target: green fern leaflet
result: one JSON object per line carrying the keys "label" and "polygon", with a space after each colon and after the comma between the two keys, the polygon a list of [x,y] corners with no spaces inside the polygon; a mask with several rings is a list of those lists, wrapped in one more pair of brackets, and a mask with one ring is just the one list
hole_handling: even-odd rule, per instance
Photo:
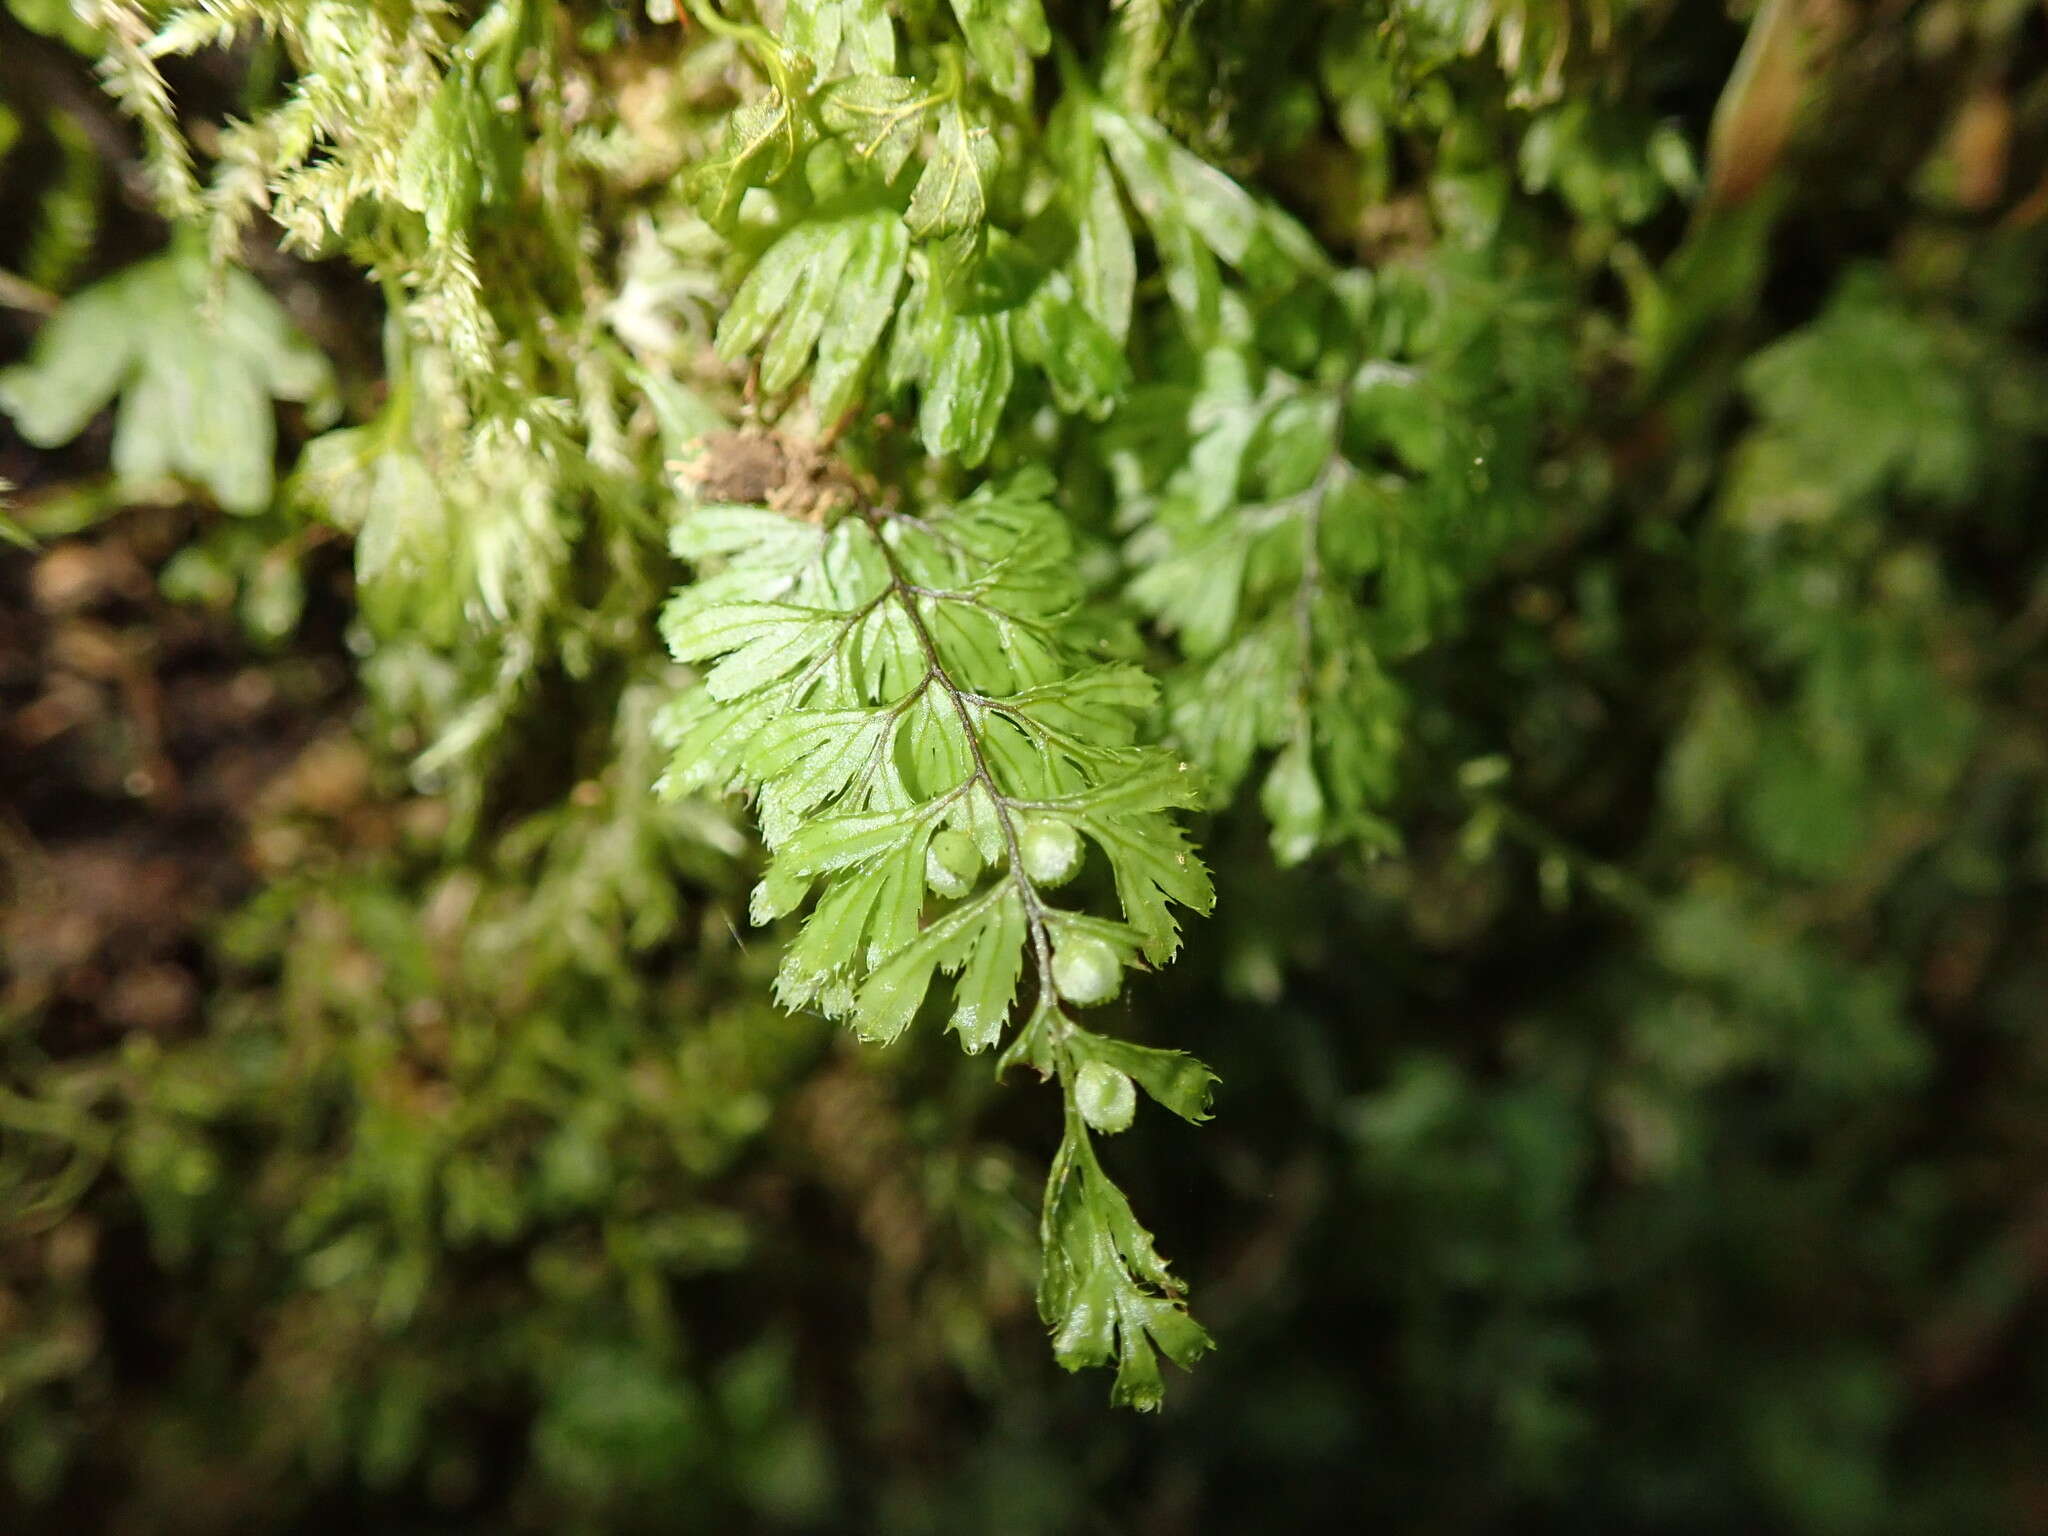
{"label": "green fern leaflet", "polygon": [[[1097,1160],[1090,1136],[1129,1125],[1138,1086],[1190,1121],[1205,1118],[1211,1074],[1190,1057],[1106,1038],[1079,1025],[1074,1011],[1115,998],[1129,969],[1166,962],[1179,945],[1175,906],[1206,912],[1213,898],[1207,874],[1171,815],[1197,801],[1189,765],[1137,739],[1156,690],[1143,671],[1100,659],[1101,639],[1074,616],[1082,595],[1068,523],[1049,502],[1050,476],[1029,472],[926,515],[867,507],[822,524],[755,507],[710,504],[687,513],[673,547],[705,573],[670,602],[663,623],[674,656],[701,669],[701,685],[669,710],[670,791],[735,790],[753,793],[770,861],[752,899],[754,919],[765,923],[812,904],[777,978],[782,1002],[846,1018],[864,1038],[892,1041],[911,1023],[941,972],[953,977],[950,1025],[970,1052],[996,1046],[1014,1014],[1023,1019],[1002,1062],[1028,1064],[1062,1085],[1066,1134],[1047,1189],[1040,1303],[1060,1360],[1071,1368],[1117,1361],[1117,1400],[1152,1407],[1162,1390],[1153,1345],[1186,1365],[1209,1343],[1183,1309],[1176,1283]],[[1053,895],[1082,872],[1091,844],[1108,870],[1121,916],[1108,917]],[[1027,960],[1035,986],[1021,1011],[1017,1001]]]}

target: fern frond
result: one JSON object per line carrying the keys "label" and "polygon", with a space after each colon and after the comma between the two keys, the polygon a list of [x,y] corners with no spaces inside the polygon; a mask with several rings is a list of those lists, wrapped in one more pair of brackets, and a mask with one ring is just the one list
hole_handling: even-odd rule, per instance
{"label": "fern frond", "polygon": [[[1082,597],[1067,521],[1049,504],[1050,476],[1031,472],[926,516],[863,506],[825,525],[750,506],[701,506],[679,523],[674,548],[707,573],[669,603],[663,627],[675,657],[702,669],[702,683],[669,713],[670,792],[717,789],[752,791],[771,860],[752,900],[757,922],[786,916],[817,895],[777,977],[782,1002],[847,1018],[865,1038],[892,1041],[912,1022],[940,971],[954,976],[950,1025],[970,1052],[994,1047],[1017,1011],[1024,1019],[1006,1056],[1059,1080],[1066,1103],[1066,1134],[1046,1195],[1043,1306],[1059,1358],[1071,1368],[1118,1360],[1117,1399],[1148,1407],[1160,1397],[1153,1345],[1186,1364],[1206,1346],[1171,1277],[1096,1160],[1089,1133],[1127,1126],[1136,1083],[1185,1118],[1202,1119],[1210,1074],[1190,1058],[1110,1040],[1081,1027],[1073,1011],[1113,999],[1129,969],[1166,962],[1179,945],[1174,905],[1205,912],[1212,899],[1208,875],[1170,815],[1197,798],[1189,765],[1137,739],[1155,687],[1140,670],[1099,660],[1074,612]],[[1052,895],[1080,872],[1091,843],[1108,869],[1122,913],[1114,919]],[[1035,993],[1020,1011],[1017,993],[1028,960]]]}
{"label": "fern frond", "polygon": [[1406,697],[1394,674],[1399,662],[1458,627],[1468,591],[1544,516],[1538,413],[1567,410],[1573,391],[1546,294],[1449,256],[1362,282],[1308,282],[1263,313],[1264,332],[1284,354],[1289,328],[1313,327],[1322,376],[1305,379],[1241,342],[1210,346],[1193,381],[1147,389],[1109,428],[1109,454],[1134,568],[1128,596],[1173,636],[1185,659],[1165,687],[1175,735],[1225,795],[1272,753],[1259,791],[1278,857],[1289,864],[1340,841],[1385,849],[1396,839],[1380,813],[1395,790],[1406,731]]}

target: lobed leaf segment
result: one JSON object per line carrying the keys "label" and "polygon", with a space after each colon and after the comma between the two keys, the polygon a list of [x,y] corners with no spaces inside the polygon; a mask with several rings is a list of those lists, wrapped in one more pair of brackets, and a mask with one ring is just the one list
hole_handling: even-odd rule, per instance
{"label": "lobed leaf segment", "polygon": [[[1128,1127],[1139,1088],[1190,1122],[1205,1119],[1212,1074],[1190,1056],[1113,1039],[1082,1026],[1075,1013],[1119,994],[1127,971],[1166,962],[1179,946],[1175,906],[1208,911],[1210,879],[1171,815],[1197,800],[1190,765],[1137,737],[1156,687],[1140,669],[1098,659],[1073,615],[1082,594],[1068,522],[1050,503],[1050,476],[1030,471],[925,514],[864,507],[823,525],[752,506],[699,505],[677,523],[673,548],[704,573],[669,602],[662,622],[673,655],[702,669],[702,683],[668,710],[669,793],[716,789],[752,792],[771,860],[751,899],[756,922],[810,908],[776,979],[781,1001],[847,1019],[865,1039],[891,1042],[911,1024],[941,973],[952,978],[949,1026],[972,1053],[998,1046],[1013,1017],[1021,1018],[998,1065],[1029,1064],[1063,1092],[1063,1138],[1045,1190],[1040,1308],[1064,1366],[1116,1365],[1115,1401],[1146,1409],[1161,1401],[1158,1351],[1185,1367],[1210,1346],[1163,1259],[1098,1160],[1092,1136]],[[1102,916],[1053,894],[1081,874],[1091,846],[1110,876],[1121,917]],[[1034,986],[1019,1003],[1027,961]]]}
{"label": "lobed leaf segment", "polygon": [[276,433],[272,400],[302,402],[315,420],[330,419],[338,408],[333,375],[323,355],[293,330],[282,309],[253,277],[236,269],[223,272],[216,291],[203,254],[187,246],[137,264],[78,293],[61,307],[40,334],[29,361],[0,372],[0,408],[29,442],[46,447],[68,442],[118,396],[111,458],[119,482],[130,493],[147,494],[174,476],[203,484],[224,509],[245,515],[262,511],[271,502]]}

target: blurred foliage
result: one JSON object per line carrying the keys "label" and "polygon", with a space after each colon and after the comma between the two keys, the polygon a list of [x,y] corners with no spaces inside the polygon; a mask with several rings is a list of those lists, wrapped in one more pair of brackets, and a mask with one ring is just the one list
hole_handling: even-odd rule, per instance
{"label": "blurred foliage", "polygon": [[[0,680],[10,710],[0,1031],[0,1523],[10,1530],[1191,1530],[1227,1527],[1952,1533],[2048,1530],[2040,1428],[2048,1416],[2048,567],[2034,502],[2048,420],[2041,277],[2048,252],[2048,34],[2033,4],[1478,0],[733,5],[7,4],[0,31],[0,292],[11,491]],[[1144,1119],[1104,1154],[1195,1287],[1218,1350],[1140,1421],[1045,1366],[1032,1199],[1058,1135],[925,1028],[878,1052],[771,998],[782,946],[744,926],[762,859],[731,806],[657,795],[663,709],[690,680],[658,647],[673,481],[815,515],[836,474],[798,452],[763,483],[698,455],[737,419],[783,445],[830,440],[853,481],[950,506],[976,465],[1055,465],[1083,624],[1162,683],[1156,731],[1208,772],[1198,836],[1218,897],[1172,969],[1131,986],[1121,1032],[1198,1053],[1222,1079],[1210,1126]],[[236,872],[168,952],[204,1004],[152,1018],[68,872],[127,830],[167,764],[220,814],[177,823],[171,856]],[[123,583],[180,611],[302,715],[257,774],[206,719],[150,757],[173,621],[121,629]],[[201,510],[150,544],[132,502],[185,495]],[[1071,1112],[1114,1131],[1131,1107],[1099,1072]],[[294,679],[345,662],[356,692],[341,706]]]}

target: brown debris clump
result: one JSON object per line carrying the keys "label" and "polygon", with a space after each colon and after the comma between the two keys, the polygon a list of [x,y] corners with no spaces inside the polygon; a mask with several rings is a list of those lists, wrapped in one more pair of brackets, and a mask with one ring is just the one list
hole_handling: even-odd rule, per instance
{"label": "brown debris clump", "polygon": [[851,474],[830,453],[830,444],[797,440],[780,432],[745,429],[706,434],[695,457],[672,466],[680,482],[701,502],[758,506],[820,524],[860,504],[863,498]]}

